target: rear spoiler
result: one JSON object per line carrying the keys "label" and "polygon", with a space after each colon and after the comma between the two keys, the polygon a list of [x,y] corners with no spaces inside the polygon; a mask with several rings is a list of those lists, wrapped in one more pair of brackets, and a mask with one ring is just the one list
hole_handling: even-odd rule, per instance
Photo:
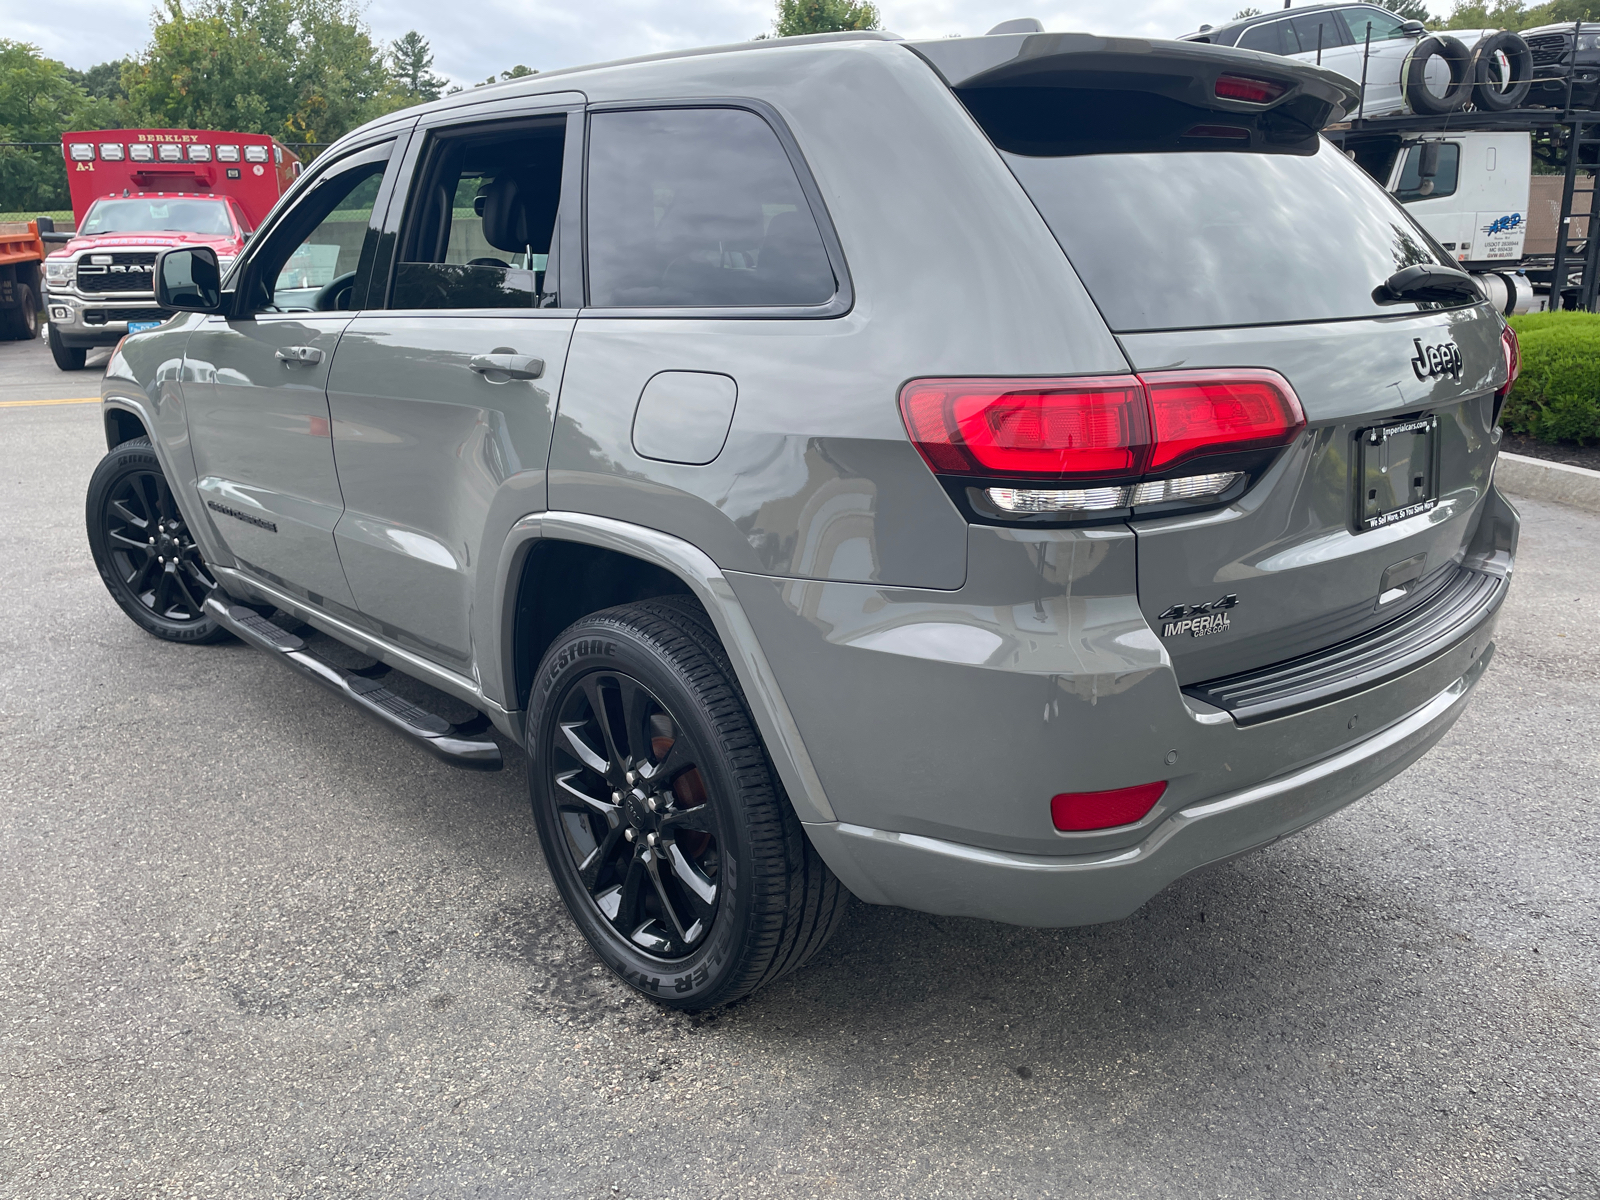
{"label": "rear spoiler", "polygon": [[[1032,33],[904,43],[939,74],[1001,147],[1020,153],[1048,154],[1173,149],[1254,149],[1311,153],[1319,131],[1358,107],[1360,87],[1336,73],[1279,56],[1193,42],[1105,37],[1074,33]],[[1041,134],[1038,118],[1020,128],[1018,98],[1025,96],[1050,107],[1049,131]],[[1114,133],[1098,127],[1120,100],[1126,112]],[[1197,138],[1234,145],[1188,145]]]}

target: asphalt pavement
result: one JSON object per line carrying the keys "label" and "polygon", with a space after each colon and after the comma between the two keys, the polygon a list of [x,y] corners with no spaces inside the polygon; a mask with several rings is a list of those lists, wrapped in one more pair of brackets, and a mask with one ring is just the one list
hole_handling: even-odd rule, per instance
{"label": "asphalt pavement", "polygon": [[727,1011],[691,1017],[660,1010],[606,976],[568,921],[537,850],[519,754],[500,775],[469,775],[435,762],[241,644],[178,648],[147,637],[118,611],[97,579],[83,535],[83,487],[104,446],[94,405],[6,406],[9,400],[93,395],[96,371],[56,378],[41,345],[0,344],[0,492],[6,517],[0,584],[10,615],[0,629],[0,1197],[570,1197],[576,1200],[671,1197],[1595,1197],[1600,1194],[1600,813],[1595,730],[1600,724],[1600,517],[1528,501],[1520,561],[1493,663],[1467,714],[1432,754],[1374,795],[1295,838],[1180,881],[1125,922],[1076,930],[1034,931],[857,904],[813,966]]}

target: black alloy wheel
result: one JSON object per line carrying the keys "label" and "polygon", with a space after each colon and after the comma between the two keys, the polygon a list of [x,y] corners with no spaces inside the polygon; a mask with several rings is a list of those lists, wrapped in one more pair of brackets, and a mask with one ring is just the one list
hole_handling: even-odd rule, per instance
{"label": "black alloy wheel", "polygon": [[844,910],[848,894],[816,854],[778,783],[723,648],[703,609],[687,596],[666,596],[611,608],[582,618],[557,637],[542,657],[528,704],[529,785],[545,859],[569,912],[602,961],[630,986],[661,1003],[692,1011],[727,1004],[804,965],[826,942]]}
{"label": "black alloy wheel", "polygon": [[719,898],[719,822],[698,763],[706,756],[663,703],[640,680],[619,671],[594,671],[571,682],[560,702],[556,737],[544,762],[561,826],[560,833],[589,899],[620,937],[667,963],[685,958],[705,939],[715,921]]}
{"label": "black alloy wheel", "polygon": [[91,551],[103,580],[120,607],[141,627],[158,637],[177,642],[214,642],[231,636],[204,612],[203,603],[216,585],[190,532],[147,438],[141,438],[122,444],[105,457],[90,480],[86,514]]}

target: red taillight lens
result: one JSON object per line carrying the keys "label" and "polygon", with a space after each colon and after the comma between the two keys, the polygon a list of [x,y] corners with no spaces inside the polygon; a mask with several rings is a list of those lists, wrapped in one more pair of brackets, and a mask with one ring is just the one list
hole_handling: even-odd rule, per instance
{"label": "red taillight lens", "polygon": [[1215,96],[1224,99],[1265,104],[1277,99],[1288,91],[1288,85],[1278,82],[1234,75],[1221,75],[1216,79]]}
{"label": "red taillight lens", "polygon": [[1245,451],[1279,446],[1291,441],[1306,422],[1297,398],[1284,380],[1269,371],[1237,371],[1218,376],[1182,371],[1141,376],[1149,392],[1155,442],[1148,470],[1161,470],[1202,454]]}
{"label": "red taillight lens", "polygon": [[1517,334],[1511,327],[1507,326],[1502,331],[1501,339],[1507,370],[1506,382],[1500,392],[1502,396],[1508,394],[1520,373],[1520,346]]}
{"label": "red taillight lens", "polygon": [[903,387],[899,402],[911,440],[935,473],[1009,479],[1092,480],[1113,478],[1130,479],[1171,467],[1196,456],[1275,448],[1291,441],[1305,424],[1304,413],[1288,382],[1274,372],[1261,370],[1163,372],[1149,375],[1047,380],[947,379],[916,380]]}
{"label": "red taillight lens", "polygon": [[1051,799],[1051,814],[1055,829],[1065,832],[1102,829],[1135,823],[1147,814],[1164,793],[1167,784],[1163,781],[1132,787],[1100,792],[1058,794]]}
{"label": "red taillight lens", "polygon": [[1144,469],[1149,447],[1149,425],[1142,385],[1136,376],[1058,380],[918,380],[904,387],[899,401],[910,437],[930,466],[938,473],[1015,477],[1090,478],[1138,474]]}

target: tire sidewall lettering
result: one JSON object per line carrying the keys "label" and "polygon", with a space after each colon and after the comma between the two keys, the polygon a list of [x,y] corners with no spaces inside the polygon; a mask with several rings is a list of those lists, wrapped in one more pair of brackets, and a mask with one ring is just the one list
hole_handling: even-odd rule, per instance
{"label": "tire sidewall lettering", "polygon": [[563,672],[579,659],[595,657],[615,658],[618,648],[617,643],[610,639],[594,637],[582,637],[560,647],[546,669],[540,681],[541,696],[547,697],[557,684]]}

